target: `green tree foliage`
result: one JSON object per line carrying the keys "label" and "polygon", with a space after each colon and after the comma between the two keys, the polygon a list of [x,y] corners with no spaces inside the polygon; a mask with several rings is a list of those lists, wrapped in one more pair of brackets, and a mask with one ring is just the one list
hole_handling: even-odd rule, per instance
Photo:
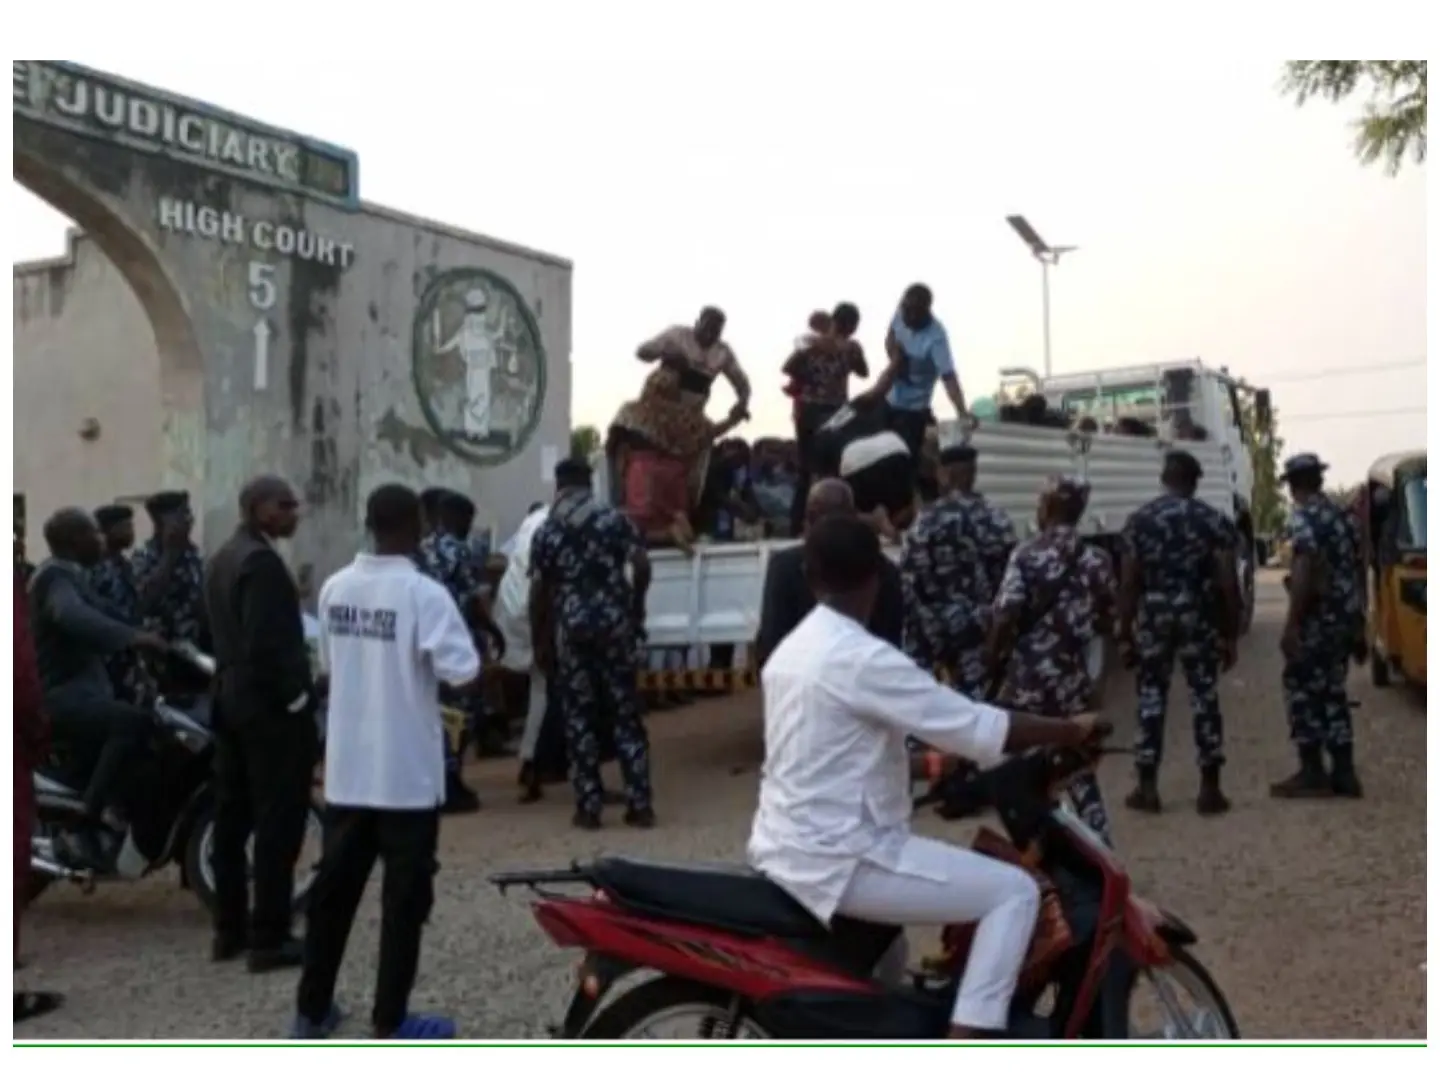
{"label": "green tree foliage", "polygon": [[1368,95],[1362,116],[1355,123],[1355,153],[1366,165],[1381,161],[1389,174],[1396,175],[1408,154],[1417,165],[1425,163],[1427,150],[1427,62],[1423,60],[1387,60],[1365,61],[1317,60],[1287,62],[1282,80],[1282,91],[1300,106],[1316,96],[1340,103],[1363,87]]}
{"label": "green tree foliage", "polygon": [[1258,424],[1253,400],[1247,399],[1242,402],[1242,420],[1254,471],[1254,489],[1252,499],[1252,514],[1256,536],[1270,536],[1279,534],[1287,517],[1286,500],[1279,475],[1285,441],[1277,434],[1275,410],[1271,408],[1269,425],[1263,428]]}
{"label": "green tree foliage", "polygon": [[577,459],[587,461],[601,448],[601,437],[597,427],[585,425],[572,430],[570,438],[570,455]]}

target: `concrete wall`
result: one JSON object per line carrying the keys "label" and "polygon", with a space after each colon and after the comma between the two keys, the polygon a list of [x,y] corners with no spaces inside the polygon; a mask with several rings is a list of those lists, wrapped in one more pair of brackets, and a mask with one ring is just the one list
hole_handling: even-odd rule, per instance
{"label": "concrete wall", "polygon": [[[65,256],[15,266],[13,281],[14,490],[27,498],[27,549],[36,562],[44,550],[40,532],[45,518],[63,506],[76,505],[89,508],[124,498],[140,499],[160,487],[160,359],[148,317],[123,277],[90,239],[71,232]],[[89,419],[98,422],[98,436],[84,439],[79,432]]]}
{"label": "concrete wall", "polygon": [[[351,558],[360,540],[364,497],[381,482],[450,486],[471,494],[481,507],[480,523],[506,533],[550,487],[541,464],[565,453],[570,429],[571,269],[566,261],[366,204],[354,210],[253,185],[178,162],[134,152],[36,124],[15,114],[16,178],[83,226],[122,275],[98,278],[95,295],[70,292],[62,314],[25,331],[16,316],[16,365],[63,386],[84,381],[94,362],[87,350],[58,343],[131,339],[112,322],[127,303],[127,281],[153,329],[154,356],[114,375],[134,395],[155,397],[115,418],[114,448],[141,482],[190,490],[210,544],[234,529],[236,493],[247,476],[273,471],[293,480],[305,501],[305,520],[291,557],[301,581],[318,580]],[[460,424],[452,387],[466,377],[454,354],[416,363],[443,339],[453,339],[465,310],[460,302],[480,285],[494,298],[512,288],[543,350],[543,396],[525,372],[539,365],[528,359],[497,369],[494,386],[531,385],[538,410],[534,423],[517,426],[503,446],[466,450],[442,430]],[[17,445],[31,440],[30,461],[94,451],[60,450],[75,426],[31,422],[64,392],[16,380]],[[44,520],[38,488],[54,484],[56,504],[82,500],[63,489],[74,473],[25,472],[32,521]],[[223,215],[237,227],[222,236],[172,212],[177,203]],[[310,253],[266,249],[280,227],[313,238]],[[264,335],[267,378],[257,386],[257,337]],[[255,263],[264,264],[273,289],[255,287]],[[101,499],[123,491],[118,479],[95,488]],[[158,439],[158,461],[140,461],[150,439]],[[32,357],[48,349],[49,363]]]}

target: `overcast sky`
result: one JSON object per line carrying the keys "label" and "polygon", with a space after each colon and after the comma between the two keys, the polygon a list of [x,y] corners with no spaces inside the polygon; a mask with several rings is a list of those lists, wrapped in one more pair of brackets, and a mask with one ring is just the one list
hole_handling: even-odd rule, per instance
{"label": "overcast sky", "polygon": [[[361,159],[362,198],[567,257],[575,262],[574,422],[603,424],[642,381],[633,352],[638,341],[714,302],[730,313],[729,338],[757,387],[751,435],[789,429],[778,366],[811,309],[849,298],[861,306],[863,343],[878,355],[885,323],[905,283],[931,283],[972,397],[993,391],[998,367],[1041,364],[1040,272],[1003,218],[1023,212],[1050,243],[1079,245],[1053,276],[1054,361],[1057,372],[1197,357],[1273,389],[1289,450],[1314,449],[1336,465],[1336,481],[1356,480],[1372,458],[1394,449],[1425,445],[1426,173],[1410,165],[1397,179],[1353,160],[1347,123],[1359,105],[1295,107],[1275,93],[1280,62],[1200,62],[1164,55],[1106,65],[1079,55],[1023,66],[985,46],[957,12],[941,30],[902,19],[831,19],[773,4],[761,36],[737,22],[703,18],[701,3],[656,7],[644,21],[611,4],[581,8],[558,41],[554,16],[541,3],[490,7],[476,28],[410,28],[388,62],[359,65],[327,52],[308,12],[287,19],[285,63],[237,40],[218,50],[171,52],[143,62],[96,54],[83,62],[356,149]],[[59,252],[64,220],[14,185],[11,236],[16,260]]]}

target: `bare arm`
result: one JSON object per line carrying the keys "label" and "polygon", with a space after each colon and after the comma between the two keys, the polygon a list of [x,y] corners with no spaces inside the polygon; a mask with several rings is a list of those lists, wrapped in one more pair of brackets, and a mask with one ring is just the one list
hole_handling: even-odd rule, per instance
{"label": "bare arm", "polygon": [[733,353],[728,353],[728,357],[721,372],[734,390],[737,398],[735,412],[747,412],[752,390],[749,380]]}
{"label": "bare arm", "polygon": [[637,349],[637,358],[644,362],[651,363],[661,360],[676,353],[675,347],[673,343],[673,328],[667,328],[665,331],[643,343]]}
{"label": "bare arm", "polygon": [[852,374],[860,378],[869,378],[869,369],[866,357],[863,349],[858,342],[851,341],[848,345],[848,350],[847,354],[849,369]]}
{"label": "bare arm", "polygon": [[866,391],[864,396],[873,400],[883,399],[893,387],[903,369],[905,359],[894,333],[893,325],[887,332],[885,346],[888,362],[886,368],[882,371],[874,384]]}
{"label": "bare arm", "polygon": [[953,372],[942,376],[941,381],[957,415],[964,416],[967,412],[965,397],[957,376]]}

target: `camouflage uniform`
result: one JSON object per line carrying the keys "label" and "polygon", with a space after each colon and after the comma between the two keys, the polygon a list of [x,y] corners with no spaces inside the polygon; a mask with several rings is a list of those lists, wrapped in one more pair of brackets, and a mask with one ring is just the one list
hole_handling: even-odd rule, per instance
{"label": "camouflage uniform", "polygon": [[1136,743],[1137,766],[1157,767],[1162,759],[1166,705],[1175,662],[1178,658],[1189,689],[1199,766],[1223,765],[1223,726],[1219,703],[1219,628],[1216,621],[1220,583],[1214,580],[1212,564],[1215,553],[1233,550],[1237,537],[1233,526],[1221,514],[1200,500],[1167,493],[1139,508],[1126,523],[1122,536],[1128,553],[1138,562],[1141,579],[1134,640],[1137,663],[1138,725]]}
{"label": "camouflage uniform", "polygon": [[[170,642],[192,642],[204,647],[208,641],[203,596],[204,563],[199,548],[188,542],[172,570],[165,590],[150,612],[142,618],[143,628],[158,634]],[[131,557],[131,570],[137,595],[144,593],[148,580],[161,570],[166,555],[159,538],[152,538],[135,550]],[[162,688],[167,688],[178,682],[194,681],[194,672],[185,664],[172,665],[163,658],[158,663],[157,674]]]}
{"label": "camouflage uniform", "polygon": [[[447,589],[468,624],[472,621],[474,599],[483,587],[483,579],[470,545],[447,531],[437,529],[422,540],[416,559],[419,570]],[[473,737],[476,720],[476,702],[467,695],[459,695],[450,688],[442,688],[442,699],[445,704],[464,711],[467,717],[465,738]],[[446,768],[455,775],[460,772],[462,746],[453,746],[446,740]]]}
{"label": "camouflage uniform", "polygon": [[[1019,545],[1011,557],[995,601],[996,617],[1012,617],[1020,628],[999,699],[1012,709],[1048,716],[1072,716],[1087,711],[1094,687],[1087,665],[1088,646],[1111,623],[1114,613],[1115,579],[1109,558],[1098,550],[1084,545],[1073,526],[1053,526]],[[1108,816],[1095,774],[1087,771],[1072,784],[1070,792],[1077,813],[1109,843],[1111,836]],[[1046,613],[1035,610],[1041,596],[1056,597]],[[1033,626],[1026,623],[1043,614]]]}
{"label": "camouflage uniform", "polygon": [[533,537],[531,572],[550,587],[556,630],[556,685],[563,714],[579,813],[598,818],[602,804],[597,713],[608,712],[613,722],[615,748],[625,782],[629,807],[634,812],[650,810],[651,797],[647,735],[641,718],[637,685],[639,628],[635,625],[632,588],[626,577],[626,565],[644,547],[640,534],[623,514],[595,502],[589,491],[569,491],[558,499],[552,512]]}
{"label": "camouflage uniform", "polygon": [[1351,652],[1364,623],[1364,598],[1359,530],[1353,516],[1322,494],[1292,509],[1288,525],[1294,556],[1309,556],[1323,565],[1324,584],[1321,598],[1301,623],[1299,655],[1285,664],[1282,678],[1292,741],[1300,748],[1348,749],[1354,740],[1346,681]]}
{"label": "camouflage uniform", "polygon": [[969,697],[980,697],[985,689],[984,642],[990,608],[1004,570],[1004,562],[1015,542],[1014,528],[1007,515],[978,494],[954,492],[943,497],[923,512],[912,530],[906,535],[900,567],[905,609],[905,645],[907,653],[926,671],[940,666],[949,672],[957,689]]}
{"label": "camouflage uniform", "polygon": [[[122,553],[107,555],[88,572],[90,586],[97,601],[104,611],[113,618],[132,626],[140,626],[139,594],[130,559]],[[125,648],[107,657],[106,665],[118,699],[142,706],[154,695],[155,687],[136,650]]]}

